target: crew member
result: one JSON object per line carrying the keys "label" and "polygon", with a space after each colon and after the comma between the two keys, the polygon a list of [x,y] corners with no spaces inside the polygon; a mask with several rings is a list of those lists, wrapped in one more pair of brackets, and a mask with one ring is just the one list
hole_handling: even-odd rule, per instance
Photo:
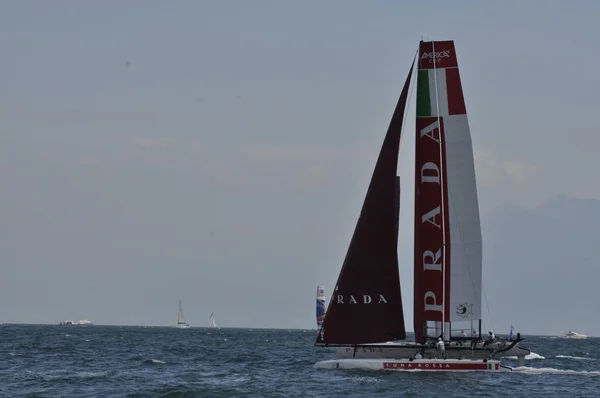
{"label": "crew member", "polygon": [[439,358],[444,358],[445,360],[445,345],[443,340],[440,336],[436,345],[436,357]]}

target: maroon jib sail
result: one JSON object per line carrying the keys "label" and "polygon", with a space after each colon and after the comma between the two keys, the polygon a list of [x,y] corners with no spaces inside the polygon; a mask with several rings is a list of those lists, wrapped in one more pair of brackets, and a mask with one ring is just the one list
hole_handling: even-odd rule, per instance
{"label": "maroon jib sail", "polygon": [[343,264],[336,286],[332,294],[325,321],[317,337],[316,345],[350,345],[383,342],[391,340],[402,340],[406,338],[401,296],[397,254],[398,235],[399,183],[396,176],[401,132],[413,67],[411,66],[382,146],[360,215]]}

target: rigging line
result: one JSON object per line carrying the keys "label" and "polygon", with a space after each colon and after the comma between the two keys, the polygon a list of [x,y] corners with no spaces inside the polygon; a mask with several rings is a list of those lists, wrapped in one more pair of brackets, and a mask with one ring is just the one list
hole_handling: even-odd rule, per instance
{"label": "rigging line", "polygon": [[445,327],[446,291],[446,243],[446,236],[445,213],[446,210],[444,204],[444,172],[443,174],[444,167],[442,135],[442,130],[440,120],[440,115],[439,98],[437,78],[436,58],[435,47],[435,42],[432,40],[432,50],[433,70],[436,104],[436,109],[438,126],[440,154],[439,152],[440,160],[440,176],[441,202],[442,232],[442,265],[443,263],[442,272],[442,287],[443,295],[442,318],[442,334],[445,334],[444,325]]}

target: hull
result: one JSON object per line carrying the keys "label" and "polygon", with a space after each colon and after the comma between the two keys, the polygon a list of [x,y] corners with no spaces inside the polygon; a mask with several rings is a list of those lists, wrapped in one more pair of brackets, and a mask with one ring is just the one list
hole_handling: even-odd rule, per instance
{"label": "hull", "polygon": [[580,339],[585,339],[589,337],[586,335],[580,334],[573,332],[567,332],[569,333],[565,333],[561,336],[558,336],[563,338]]}
{"label": "hull", "polygon": [[491,372],[512,371],[512,368],[501,364],[498,360],[479,361],[475,360],[437,359],[419,359],[411,360],[407,359],[379,358],[345,358],[343,359],[329,360],[317,362],[313,367],[323,369],[348,369],[398,371],[417,371],[440,372],[465,372],[482,371]]}
{"label": "hull", "polygon": [[190,325],[186,324],[178,324],[173,327],[178,328],[185,329],[190,328]]}
{"label": "hull", "polygon": [[[336,357],[341,358],[402,358],[413,357],[422,347],[415,344],[405,343],[389,343],[384,345],[380,344],[366,345],[358,347],[339,347],[336,351]],[[489,357],[495,351],[494,357],[498,358],[505,357],[524,357],[530,354],[530,350],[519,345],[502,347],[502,343],[496,343],[484,347],[481,343],[472,348],[467,344],[462,346],[456,345],[446,345],[445,350],[446,359],[484,359]],[[424,349],[424,358],[431,358],[435,357],[436,349],[432,347]]]}
{"label": "hull", "polygon": [[64,326],[82,326],[93,325],[93,322],[91,321],[86,320],[76,321],[67,320],[59,322],[59,325]]}

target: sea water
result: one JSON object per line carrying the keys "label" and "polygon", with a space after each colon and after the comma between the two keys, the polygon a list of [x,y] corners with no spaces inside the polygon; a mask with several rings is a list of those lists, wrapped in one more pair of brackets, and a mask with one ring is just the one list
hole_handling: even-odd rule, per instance
{"label": "sea water", "polygon": [[[313,347],[317,330],[299,330],[228,328],[213,329],[203,328],[178,329],[161,327],[23,325],[0,325],[0,396],[61,397],[371,397],[433,396],[440,397],[512,396],[541,397],[573,397],[600,396],[600,338],[590,338],[581,340],[528,335],[522,344],[535,353],[525,366],[508,373],[442,373],[324,370],[312,368],[315,362],[335,357],[334,349]],[[507,365],[518,366],[517,360],[503,360]]]}

